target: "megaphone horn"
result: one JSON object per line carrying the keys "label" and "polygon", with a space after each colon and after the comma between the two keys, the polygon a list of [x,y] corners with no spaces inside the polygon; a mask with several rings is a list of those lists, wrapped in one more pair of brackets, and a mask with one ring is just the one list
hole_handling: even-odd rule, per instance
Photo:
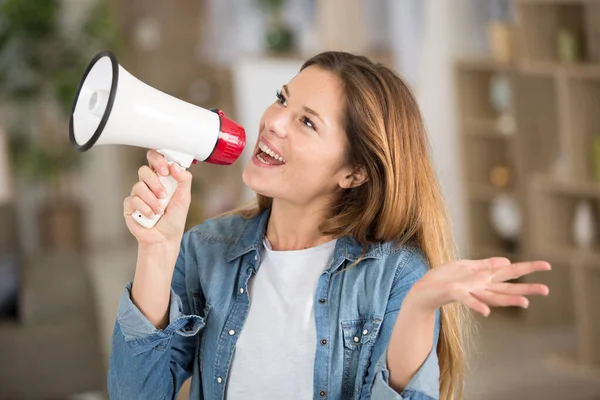
{"label": "megaphone horn", "polygon": [[[137,146],[156,150],[163,154],[170,164],[175,162],[185,169],[197,161],[223,165],[230,165],[238,159],[245,147],[246,137],[244,128],[230,119],[220,110],[208,110],[176,98],[158,90],[140,81],[118,64],[116,56],[111,51],[103,51],[96,54],[86,69],[77,90],[73,104],[69,127],[70,141],[78,151],[86,151],[97,145],[117,144]],[[177,186],[176,181],[170,176],[160,176],[161,181],[167,190],[167,197],[161,200],[161,208],[165,210]],[[162,216],[158,215],[150,220],[137,211],[133,214],[135,220],[146,228],[152,228]]]}

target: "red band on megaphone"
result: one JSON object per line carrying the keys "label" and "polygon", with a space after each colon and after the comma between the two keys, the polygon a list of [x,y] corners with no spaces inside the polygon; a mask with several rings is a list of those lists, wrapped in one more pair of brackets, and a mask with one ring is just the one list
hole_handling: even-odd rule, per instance
{"label": "red band on megaphone", "polygon": [[244,128],[230,119],[226,117],[223,111],[219,109],[217,112],[220,118],[221,123],[221,127],[217,143],[212,153],[204,162],[222,165],[231,165],[239,158],[245,146],[246,140],[246,136]]}

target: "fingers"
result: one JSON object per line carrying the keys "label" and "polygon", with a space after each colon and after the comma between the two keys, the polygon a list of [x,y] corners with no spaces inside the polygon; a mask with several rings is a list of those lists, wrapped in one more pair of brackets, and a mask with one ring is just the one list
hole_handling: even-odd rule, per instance
{"label": "fingers", "polygon": [[133,212],[138,211],[143,215],[148,218],[154,218],[154,213],[151,207],[139,197],[133,195],[126,198],[124,202],[124,216],[130,216]]}
{"label": "fingers", "polygon": [[[160,201],[156,195],[150,189],[144,182],[137,182],[134,186],[132,190],[132,196],[137,196],[145,203],[157,214],[162,214],[163,212]],[[155,176],[157,175],[152,172]]]}
{"label": "fingers", "polygon": [[192,174],[188,171],[184,169],[176,163],[172,163],[169,167],[169,170],[174,179],[177,181],[180,187],[182,186],[184,187],[191,186]]}
{"label": "fingers", "polygon": [[458,300],[465,305],[475,311],[487,317],[490,313],[490,308],[483,302],[474,296],[467,292],[463,292]]}
{"label": "fingers", "polygon": [[526,297],[517,295],[511,295],[499,294],[485,290],[479,290],[477,291],[473,291],[471,294],[480,301],[488,305],[488,306],[497,307],[518,306],[526,309],[529,305],[529,301]]}
{"label": "fingers", "polygon": [[547,296],[549,293],[549,289],[546,285],[540,284],[516,284],[501,282],[497,282],[493,283],[490,283],[485,290],[499,294],[527,296],[531,295],[538,295]]}
{"label": "fingers", "polygon": [[494,271],[500,268],[511,264],[510,260],[504,257],[494,257],[490,258],[477,260],[467,260],[473,270],[490,270]]}
{"label": "fingers", "polygon": [[[169,164],[164,156],[155,150],[151,150],[147,152],[147,157],[149,164],[149,169],[157,171],[161,175],[165,176],[172,175],[176,181],[181,185],[178,186],[191,186],[192,175],[178,164],[174,162],[169,165]],[[139,169],[141,173],[143,167]],[[154,188],[150,185],[149,185],[154,190]]]}
{"label": "fingers", "polygon": [[157,198],[162,198],[166,197],[167,192],[165,187],[161,182],[159,176],[151,169],[147,166],[143,166],[139,168],[138,173],[139,179],[144,185],[148,187]]}
{"label": "fingers", "polygon": [[539,271],[546,271],[551,269],[550,264],[544,261],[535,261],[531,262],[524,262],[513,264],[506,266],[498,268],[494,273],[492,277],[492,282],[501,282],[518,278],[524,275]]}
{"label": "fingers", "polygon": [[164,176],[169,175],[169,166],[164,156],[155,150],[149,150],[147,153],[147,159],[149,163],[149,167],[156,171],[160,174]]}

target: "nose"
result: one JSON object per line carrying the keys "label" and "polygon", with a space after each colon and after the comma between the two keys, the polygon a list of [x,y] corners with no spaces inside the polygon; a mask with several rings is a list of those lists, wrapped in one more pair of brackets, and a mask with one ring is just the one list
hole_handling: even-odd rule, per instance
{"label": "nose", "polygon": [[284,110],[279,110],[271,115],[269,119],[266,122],[266,126],[270,134],[272,134],[280,138],[284,138],[287,137],[287,134],[289,122],[289,117],[286,109],[282,109]]}

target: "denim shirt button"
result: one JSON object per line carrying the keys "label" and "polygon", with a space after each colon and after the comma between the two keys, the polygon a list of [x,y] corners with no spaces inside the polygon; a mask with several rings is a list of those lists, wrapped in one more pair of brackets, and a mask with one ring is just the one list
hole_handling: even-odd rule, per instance
{"label": "denim shirt button", "polygon": [[236,335],[235,334],[235,330],[229,330],[229,332],[228,332],[230,336]]}
{"label": "denim shirt button", "polygon": [[219,384],[222,383],[222,379],[223,378],[219,377],[218,376],[217,381]]}
{"label": "denim shirt button", "polygon": [[321,345],[325,346],[323,345],[327,345],[328,341],[327,343],[327,339],[323,339],[320,341]]}
{"label": "denim shirt button", "polygon": [[325,397],[326,396],[326,392],[324,391],[320,391],[320,395],[321,397]]}
{"label": "denim shirt button", "polygon": [[243,294],[244,292],[244,288],[240,288],[239,290],[240,294]]}
{"label": "denim shirt button", "polygon": [[321,298],[317,301],[321,304],[325,304],[326,302],[327,301],[323,298]]}
{"label": "denim shirt button", "polygon": [[363,330],[362,334],[365,335],[369,334],[368,333],[368,330],[364,329],[366,330]]}
{"label": "denim shirt button", "polygon": [[357,343],[360,342],[360,338],[357,336],[356,335],[353,339],[353,341]]}

